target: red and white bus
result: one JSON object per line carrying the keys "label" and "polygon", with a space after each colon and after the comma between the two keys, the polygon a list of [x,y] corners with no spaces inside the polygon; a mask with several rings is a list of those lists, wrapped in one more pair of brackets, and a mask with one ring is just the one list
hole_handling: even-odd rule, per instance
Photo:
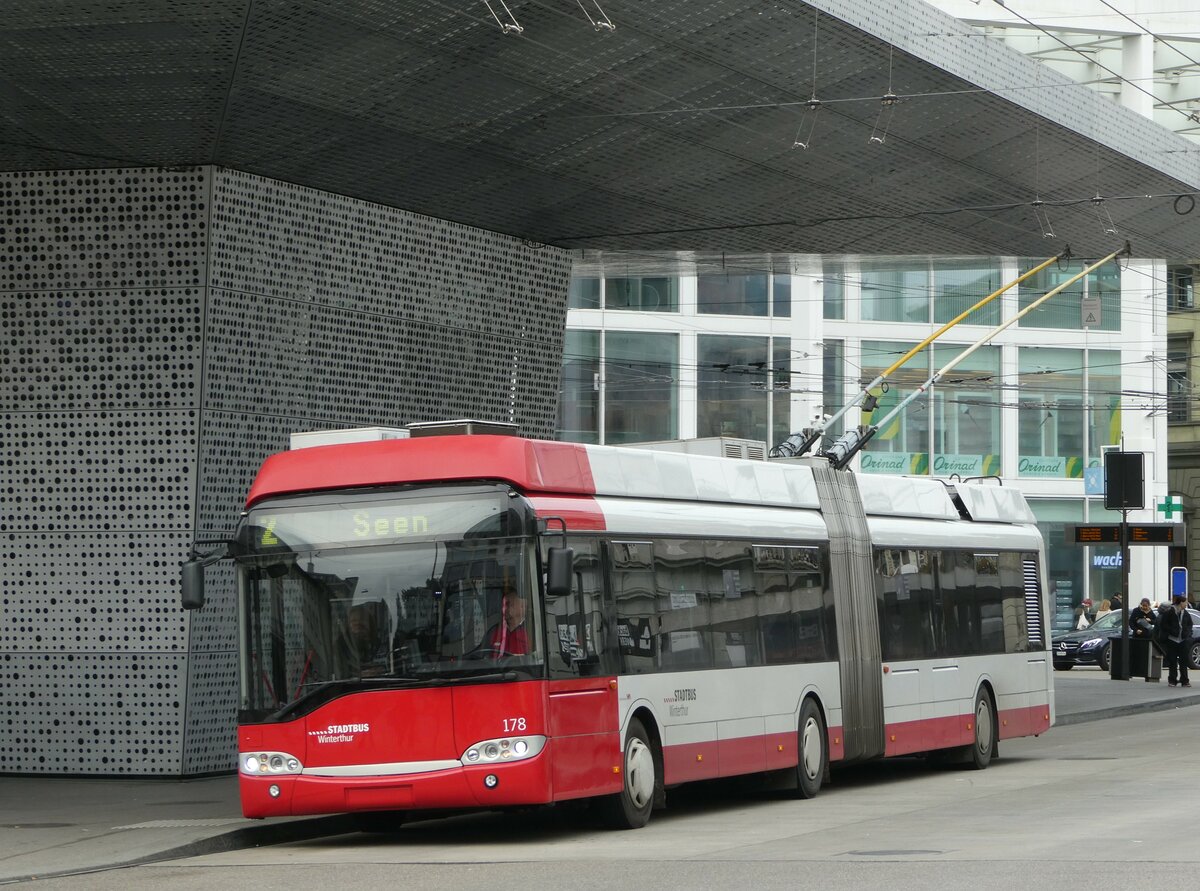
{"label": "red and white bus", "polygon": [[[639,828],[672,786],[696,780],[766,772],[811,798],[828,778],[829,764],[916,753],[947,755],[986,768],[1002,739],[1041,733],[1053,722],[1053,690],[1044,624],[1044,545],[1021,493],[996,485],[856,475],[827,467],[531,440],[510,436],[461,434],[300,448],[270,457],[258,473],[229,553],[237,565],[240,648],[239,774],[243,811],[249,817],[334,813],[490,809],[594,798],[614,826]],[[202,564],[184,564],[184,606],[203,604]]]}

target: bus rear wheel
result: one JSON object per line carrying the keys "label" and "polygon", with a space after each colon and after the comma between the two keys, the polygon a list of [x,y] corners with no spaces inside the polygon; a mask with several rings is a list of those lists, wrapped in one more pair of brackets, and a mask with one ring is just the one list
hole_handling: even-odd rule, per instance
{"label": "bus rear wheel", "polygon": [[997,729],[990,697],[985,690],[979,690],[974,711],[974,741],[969,748],[970,754],[969,765],[974,769],[981,770],[987,768],[995,754],[997,746]]}
{"label": "bus rear wheel", "polygon": [[635,717],[630,722],[623,754],[623,786],[621,792],[602,801],[602,811],[605,823],[615,829],[634,829],[643,827],[648,821],[653,808],[656,790],[659,782],[658,773],[659,760],[652,743],[641,721]]}
{"label": "bus rear wheel", "polygon": [[797,795],[801,798],[810,799],[816,796],[821,787],[828,768],[828,737],[820,710],[812,698],[806,698],[801,708],[798,735]]}

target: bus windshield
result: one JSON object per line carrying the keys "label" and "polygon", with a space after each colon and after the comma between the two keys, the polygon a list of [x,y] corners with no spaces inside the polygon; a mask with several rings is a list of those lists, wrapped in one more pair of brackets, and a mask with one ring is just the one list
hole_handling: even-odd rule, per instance
{"label": "bus windshield", "polygon": [[249,512],[237,535],[242,646],[241,708],[246,721],[292,716],[350,689],[431,684],[488,675],[542,676],[534,543],[519,501],[498,490],[433,495],[425,494],[262,506]]}

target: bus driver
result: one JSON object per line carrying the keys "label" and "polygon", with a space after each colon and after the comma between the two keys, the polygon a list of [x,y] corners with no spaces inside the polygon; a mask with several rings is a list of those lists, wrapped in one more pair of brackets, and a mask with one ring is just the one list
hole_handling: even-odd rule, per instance
{"label": "bus driver", "polygon": [[488,636],[488,645],[495,659],[510,655],[526,655],[530,652],[525,622],[526,610],[526,601],[523,594],[507,583],[502,598],[502,621],[491,629]]}

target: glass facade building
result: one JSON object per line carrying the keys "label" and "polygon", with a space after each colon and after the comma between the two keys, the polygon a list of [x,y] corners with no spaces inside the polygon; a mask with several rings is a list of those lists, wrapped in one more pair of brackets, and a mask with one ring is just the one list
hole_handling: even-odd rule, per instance
{"label": "glass facade building", "polygon": [[[1102,267],[1030,310],[1036,300],[1081,270],[1081,265],[1056,264],[980,306],[981,301],[1040,261],[1015,258],[812,257],[766,258],[754,268],[712,270],[705,262],[674,260],[656,275],[605,275],[603,257],[577,262],[572,282],[557,434],[562,440],[607,444],[722,436],[760,440],[771,446],[839,409],[943,324],[958,320],[948,331],[888,375],[871,393],[878,403],[871,413],[853,407],[827,429],[826,445],[849,425],[874,424],[879,428],[852,465],[861,473],[917,474],[947,478],[992,477],[1025,491],[1048,543],[1049,577],[1057,597],[1060,627],[1087,596],[1097,605],[1122,586],[1117,550],[1075,546],[1071,525],[1082,522],[1119,522],[1120,516],[1103,509],[1102,489],[1089,495],[1107,449],[1148,452],[1147,507],[1131,521],[1153,522],[1155,498],[1165,494],[1165,427],[1168,387],[1165,325],[1155,308],[1166,292],[1166,268],[1150,260]],[[1157,599],[1167,557],[1147,550],[1131,560],[1131,585]],[[996,327],[1020,314],[1020,319],[989,339]]]}

